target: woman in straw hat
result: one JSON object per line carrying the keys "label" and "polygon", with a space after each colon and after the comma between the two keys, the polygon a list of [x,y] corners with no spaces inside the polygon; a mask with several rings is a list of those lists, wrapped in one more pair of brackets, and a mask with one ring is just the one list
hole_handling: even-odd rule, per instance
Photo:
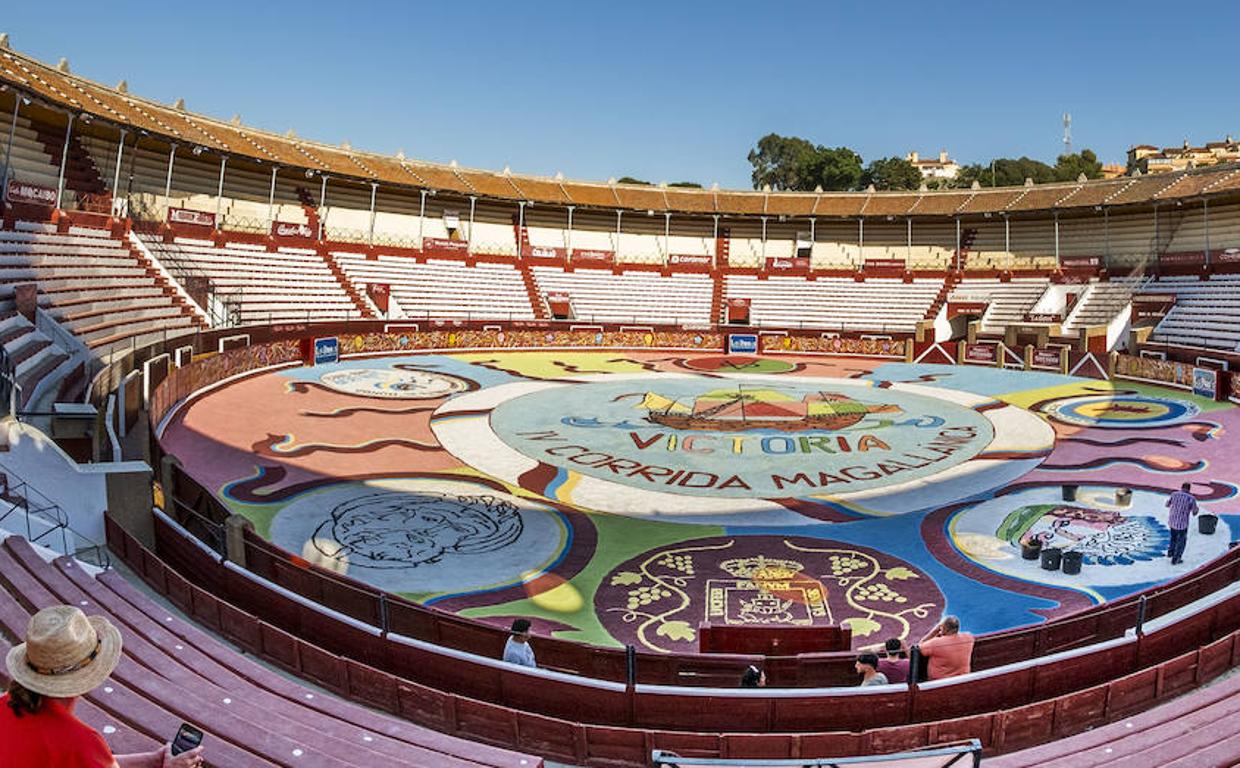
{"label": "woman in straw hat", "polygon": [[119,631],[103,617],[87,617],[77,607],[62,605],[42,609],[29,620],[25,642],[10,649],[5,661],[10,678],[8,693],[0,697],[0,766],[7,768],[197,768],[202,764],[201,747],[172,757],[169,744],[154,752],[114,756],[101,736],[72,714],[78,698],[96,688],[110,675],[120,659],[122,643]]}

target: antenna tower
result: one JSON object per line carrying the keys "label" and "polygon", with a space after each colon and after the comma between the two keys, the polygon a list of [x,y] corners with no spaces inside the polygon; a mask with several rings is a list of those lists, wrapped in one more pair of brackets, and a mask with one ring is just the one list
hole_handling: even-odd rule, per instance
{"label": "antenna tower", "polygon": [[1072,148],[1071,125],[1072,119],[1070,113],[1065,112],[1062,119],[1063,125],[1063,137],[1062,141],[1064,146],[1064,154],[1072,154]]}

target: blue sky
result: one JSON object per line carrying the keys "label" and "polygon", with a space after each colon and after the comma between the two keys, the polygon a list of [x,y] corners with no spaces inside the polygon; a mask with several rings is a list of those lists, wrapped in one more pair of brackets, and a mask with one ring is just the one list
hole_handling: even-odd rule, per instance
{"label": "blue sky", "polygon": [[1062,112],[1072,113],[1075,147],[1092,147],[1106,161],[1121,161],[1129,144],[1198,143],[1240,133],[1240,107],[1236,37],[1240,24],[1240,3],[1038,2],[646,2],[330,2],[85,3],[72,0],[62,4],[7,2],[0,24],[18,50],[52,63],[67,55],[75,72],[112,85],[124,77],[136,94],[168,102],[182,96],[190,109],[227,119],[238,112],[248,124],[334,143],[347,139],[357,148],[479,167],[592,179],[631,175],[657,182],[685,180],[748,188],[747,153],[759,137],[771,131],[854,148],[866,158],[947,149],[963,163],[1024,154],[1051,162],[1060,150]]}

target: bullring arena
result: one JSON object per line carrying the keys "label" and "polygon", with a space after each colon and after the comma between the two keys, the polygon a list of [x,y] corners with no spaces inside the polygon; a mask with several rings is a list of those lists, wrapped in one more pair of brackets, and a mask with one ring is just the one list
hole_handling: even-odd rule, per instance
{"label": "bullring arena", "polygon": [[[6,423],[0,575],[0,647],[21,643],[29,616],[54,602],[85,606],[121,627],[126,655],[108,684],[84,697],[77,713],[119,752],[155,748],[187,721],[202,727],[208,765],[630,766],[835,764],[917,766],[1229,765],[1240,759],[1235,669],[1240,660],[1238,560],[1240,419],[1230,366],[1240,362],[1240,166],[992,189],[792,193],[681,189],[522,176],[357,152],[223,122],[113,89],[10,50],[0,49],[8,198],[1,233]],[[855,657],[893,637],[914,646],[949,613],[977,638],[970,673],[953,678],[861,687]],[[1199,504],[1181,564],[1171,564],[1168,495],[1186,483]],[[529,619],[537,670],[501,662],[509,626]],[[765,671],[766,688],[737,687],[749,665]]]}

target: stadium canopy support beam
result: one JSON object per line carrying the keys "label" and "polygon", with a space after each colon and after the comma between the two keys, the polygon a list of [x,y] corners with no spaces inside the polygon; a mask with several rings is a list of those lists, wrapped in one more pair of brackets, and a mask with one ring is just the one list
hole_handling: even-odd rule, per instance
{"label": "stadium canopy support beam", "polygon": [[166,180],[163,198],[163,205],[165,209],[165,218],[167,215],[167,211],[170,201],[171,182],[174,168],[175,154],[178,145],[174,143],[170,145],[166,173]]}
{"label": "stadium canopy support beam", "polygon": [[1059,215],[1057,211],[1053,215],[1054,239],[1054,252],[1057,270],[1061,266],[1060,249],[1060,232]]}
{"label": "stadium canopy support beam", "polygon": [[961,268],[961,223],[959,217],[955,217],[955,268],[958,272]]}
{"label": "stadium canopy support beam", "polygon": [[274,221],[274,197],[276,182],[276,177],[279,166],[273,166],[271,176],[269,191],[268,224],[268,228],[269,232]]}
{"label": "stadium canopy support beam", "polygon": [[912,221],[911,217],[906,217],[907,230],[907,234],[906,238],[907,242],[906,259],[906,269],[911,260],[912,250]]}
{"label": "stadium canopy support beam", "polygon": [[[373,247],[374,243],[374,235],[376,212],[376,203],[378,182],[371,181],[370,184],[371,189],[369,215],[368,234],[368,245]],[[472,217],[472,197],[471,199],[471,219]],[[472,233],[472,224],[471,226],[471,235]]]}
{"label": "stadium canopy support beam", "polygon": [[712,252],[712,269],[718,269],[719,229],[719,224],[720,216],[717,214],[713,214],[713,230],[714,248]]}
{"label": "stadium canopy support beam", "polygon": [[670,264],[670,228],[671,212],[665,212],[664,254],[664,265]]}
{"label": "stadium canopy support beam", "polygon": [[1156,259],[1161,248],[1160,239],[1160,228],[1158,212],[1158,206],[1156,203],[1153,207],[1154,223],[1153,253],[1149,256]]}
{"label": "stadium canopy support beam", "polygon": [[762,215],[761,220],[762,229],[761,232],[762,237],[761,254],[762,266],[765,266],[767,238],[767,217]]}
{"label": "stadium canopy support beam", "polygon": [[623,211],[617,208],[616,215],[616,233],[615,252],[614,259],[615,263],[620,263],[620,246],[621,238],[622,216]]}
{"label": "stadium canopy support beam", "polygon": [[419,224],[418,233],[418,246],[419,250],[423,250],[424,236],[424,229],[425,217],[427,190],[423,189],[420,193]]}
{"label": "stadium canopy support beam", "polygon": [[524,258],[525,256],[522,240],[522,235],[525,229],[524,214],[526,201],[519,201],[518,225],[517,230],[517,249],[519,258]]}
{"label": "stadium canopy support beam", "polygon": [[466,251],[467,255],[472,254],[474,237],[473,239],[473,234],[475,219],[477,197],[472,194],[469,198],[470,202],[469,223],[466,246]]}
{"label": "stadium canopy support beam", "polygon": [[58,177],[57,186],[56,207],[58,210],[61,206],[68,149],[75,116],[70,113],[68,117]]}
{"label": "stadium canopy support beam", "polygon": [[1104,268],[1109,268],[1111,263],[1111,244],[1109,228],[1109,208],[1103,205],[1102,209],[1104,222],[1104,260],[1103,264]]}
{"label": "stadium canopy support beam", "polygon": [[1005,253],[1010,257],[1011,253],[1010,240],[1010,217],[1005,213],[1003,214],[1005,235]]}
{"label": "stadium canopy support beam", "polygon": [[123,148],[128,132],[126,128],[120,128],[120,137],[117,150],[116,157],[113,180],[111,191],[114,198],[118,195],[120,176],[123,158]]}
{"label": "stadium canopy support beam", "polygon": [[7,141],[3,173],[0,173],[0,183],[4,183],[7,188],[7,181],[11,163],[12,149],[14,141],[16,125],[20,108],[23,98],[20,93],[14,92],[15,103],[13,110],[9,134]]}
{"label": "stadium canopy support beam", "polygon": [[326,213],[326,198],[328,175],[321,173],[321,186],[319,202],[319,210],[317,240],[322,243],[324,235],[324,220]]}
{"label": "stadium canopy support beam", "polygon": [[571,205],[567,207],[567,227],[566,250],[566,264],[571,263],[572,251],[573,217],[575,206]]}
{"label": "stadium canopy support beam", "polygon": [[863,264],[864,238],[864,217],[858,217],[858,254],[859,262]]}
{"label": "stadium canopy support beam", "polygon": [[1210,266],[1211,258],[1209,222],[1208,199],[1203,197],[1203,204],[1204,242],[1205,248],[1204,259],[1206,266]]}
{"label": "stadium canopy support beam", "polygon": [[221,229],[221,215],[222,195],[226,171],[227,155],[222,155],[221,158],[218,180],[216,206],[216,227],[217,231]]}

